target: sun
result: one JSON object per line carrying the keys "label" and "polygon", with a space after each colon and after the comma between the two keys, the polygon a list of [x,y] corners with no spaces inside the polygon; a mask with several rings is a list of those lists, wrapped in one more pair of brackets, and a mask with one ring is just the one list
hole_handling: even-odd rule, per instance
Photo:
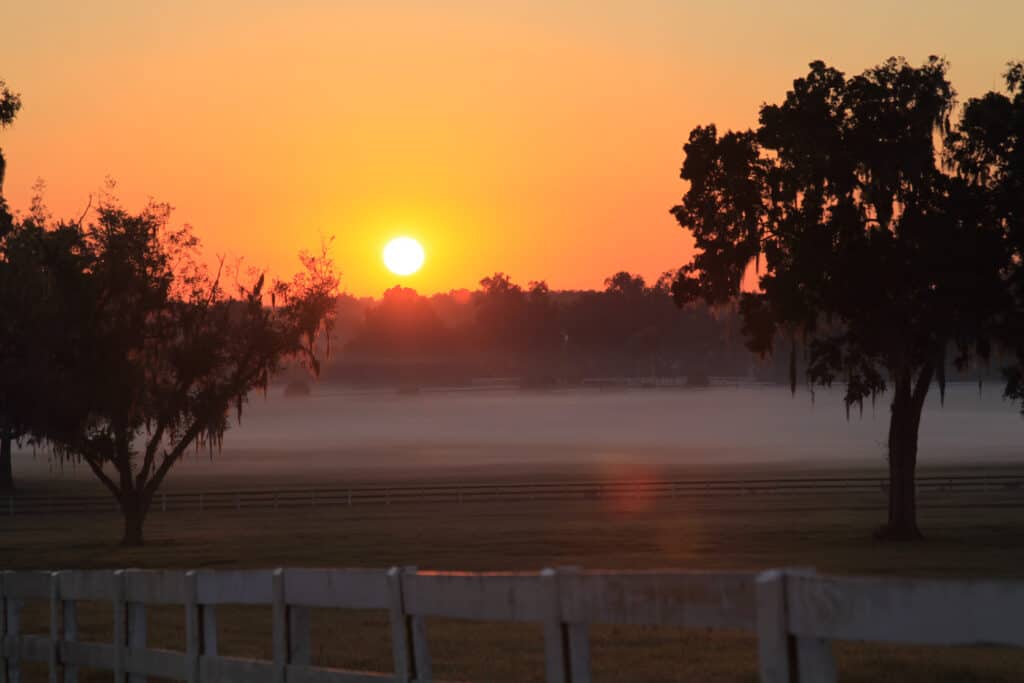
{"label": "sun", "polygon": [[392,239],[385,247],[383,251],[383,260],[385,265],[392,273],[402,276],[407,276],[416,273],[423,265],[425,258],[425,252],[419,242],[412,238],[403,236]]}

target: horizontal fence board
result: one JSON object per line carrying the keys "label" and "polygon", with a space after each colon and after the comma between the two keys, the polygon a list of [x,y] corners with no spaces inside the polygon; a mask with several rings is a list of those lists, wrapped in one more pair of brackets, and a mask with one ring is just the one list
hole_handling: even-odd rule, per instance
{"label": "horizontal fence board", "polygon": [[59,591],[61,600],[107,601],[114,598],[114,573],[110,570],[88,570],[86,571],[62,571],[58,573]]}
{"label": "horizontal fence board", "polygon": [[389,674],[309,667],[305,666],[292,665],[287,667],[287,675],[286,680],[290,683],[389,683],[393,682],[397,683],[397,679],[393,675]]}
{"label": "horizontal fence board", "polygon": [[190,659],[185,653],[159,649],[137,649],[129,648],[124,651],[124,664],[126,672],[160,677],[177,680],[187,680],[190,669]]}
{"label": "horizontal fence board", "polygon": [[47,636],[29,635],[12,636],[8,635],[3,638],[3,652],[6,657],[12,657],[29,662],[45,662],[49,661],[51,639]]}
{"label": "horizontal fence board", "polygon": [[233,604],[244,605],[270,605],[272,601],[272,572],[268,570],[216,570],[198,570],[196,575],[197,584],[196,588],[197,602],[203,605]]}
{"label": "horizontal fence board", "polygon": [[276,683],[276,671],[272,662],[267,661],[215,656],[202,656],[199,663],[200,677],[201,683]]}
{"label": "horizontal fence board", "polygon": [[482,620],[511,621],[542,621],[546,615],[544,599],[539,574],[472,574],[419,572],[402,575],[403,600],[406,612],[413,615]]}
{"label": "horizontal fence board", "polygon": [[589,623],[663,625],[751,630],[755,628],[754,578],[753,574],[742,574],[687,572],[587,572],[561,575],[559,579],[559,592],[563,619],[570,623]]}
{"label": "horizontal fence board", "polygon": [[959,581],[874,578],[808,577],[788,576],[787,581],[788,608],[791,632],[795,635],[831,639],[939,645],[990,644],[1024,646],[1024,583],[1004,581]]}
{"label": "horizontal fence board", "polygon": [[182,604],[185,599],[185,579],[184,572],[177,571],[129,570],[124,573],[125,600],[130,603],[141,603],[162,605],[173,604]]}
{"label": "horizontal fence board", "polygon": [[4,594],[7,598],[26,599],[50,599],[50,572],[42,571],[20,571],[18,572],[5,572],[2,583]]}
{"label": "horizontal fence board", "polygon": [[330,569],[285,569],[284,574],[286,603],[291,606],[331,608],[372,609],[387,609],[389,605],[389,595],[386,570]]}
{"label": "horizontal fence board", "polygon": [[60,641],[58,650],[60,659],[63,663],[98,669],[112,670],[114,657],[114,647],[110,644],[86,642]]}

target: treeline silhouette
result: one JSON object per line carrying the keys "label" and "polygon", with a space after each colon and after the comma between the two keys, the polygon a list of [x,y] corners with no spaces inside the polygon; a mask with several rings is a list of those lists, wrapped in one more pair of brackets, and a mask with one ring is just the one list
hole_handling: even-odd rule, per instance
{"label": "treeline silhouette", "polygon": [[360,384],[458,385],[489,378],[511,379],[525,386],[537,387],[578,384],[586,380],[677,378],[683,382],[706,384],[709,374],[748,375],[751,370],[750,354],[743,347],[735,311],[728,306],[715,310],[701,303],[680,311],[673,302],[668,277],[649,284],[641,277],[623,271],[608,278],[601,291],[552,291],[545,282],[532,282],[523,287],[501,272],[482,279],[477,291],[459,290],[427,296],[400,285],[386,291],[378,301],[344,296],[339,299],[336,343],[341,349],[324,368],[320,380]]}
{"label": "treeline silhouette", "polygon": [[[649,284],[642,276],[622,271],[607,278],[601,290],[553,290],[543,281],[519,285],[503,272],[481,279],[479,290],[458,290],[425,296],[408,287],[394,286],[377,299],[340,296],[333,345],[336,351],[326,363],[319,381],[359,385],[383,385],[410,388],[431,385],[457,386],[500,379],[533,388],[631,382],[642,386],[663,383],[705,387],[713,376],[782,383],[789,381],[790,361],[788,355],[757,357],[744,344],[741,315],[734,302],[713,306],[698,300],[681,308],[672,300],[672,272]],[[302,373],[290,372],[291,387],[302,392]],[[805,367],[803,355],[795,360],[801,369]]]}

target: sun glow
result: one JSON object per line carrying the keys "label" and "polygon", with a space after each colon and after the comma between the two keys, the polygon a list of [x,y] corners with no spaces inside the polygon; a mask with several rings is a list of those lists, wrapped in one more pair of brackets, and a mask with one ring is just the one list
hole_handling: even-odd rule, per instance
{"label": "sun glow", "polygon": [[425,258],[425,253],[419,242],[412,238],[403,236],[390,240],[383,250],[383,261],[388,270],[397,275],[406,276],[416,273],[423,265]]}

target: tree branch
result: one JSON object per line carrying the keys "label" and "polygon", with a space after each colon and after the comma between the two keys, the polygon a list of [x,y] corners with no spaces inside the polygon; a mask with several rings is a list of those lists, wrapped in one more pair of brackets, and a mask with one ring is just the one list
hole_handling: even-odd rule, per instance
{"label": "tree branch", "polygon": [[83,453],[82,458],[90,467],[93,472],[102,483],[107,487],[117,500],[120,500],[121,494],[121,490],[111,478],[103,472],[102,466],[102,462],[97,461],[88,455]]}

